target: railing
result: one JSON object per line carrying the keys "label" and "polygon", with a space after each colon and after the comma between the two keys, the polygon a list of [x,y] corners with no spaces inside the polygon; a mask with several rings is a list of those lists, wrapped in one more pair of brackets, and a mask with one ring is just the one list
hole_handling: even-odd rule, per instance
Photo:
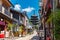
{"label": "railing", "polygon": [[17,22],[19,21],[15,18],[12,19],[15,20]]}
{"label": "railing", "polygon": [[6,9],[5,8],[5,7],[0,5],[0,12],[5,15],[11,17],[11,16],[10,12]]}
{"label": "railing", "polygon": [[9,15],[7,16],[11,17],[10,11],[9,13],[8,10],[5,9],[4,11],[6,15]]}
{"label": "railing", "polygon": [[0,12],[7,15],[7,16],[11,17],[11,16],[10,12],[7,11],[9,10],[7,10],[2,6],[0,4]]}

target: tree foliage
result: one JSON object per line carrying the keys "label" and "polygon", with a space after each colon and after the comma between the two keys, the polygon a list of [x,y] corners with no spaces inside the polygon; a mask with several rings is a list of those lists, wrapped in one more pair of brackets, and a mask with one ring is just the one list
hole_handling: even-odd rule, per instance
{"label": "tree foliage", "polygon": [[53,20],[54,18],[55,30],[55,36],[56,40],[60,40],[60,10],[58,8],[54,13]]}

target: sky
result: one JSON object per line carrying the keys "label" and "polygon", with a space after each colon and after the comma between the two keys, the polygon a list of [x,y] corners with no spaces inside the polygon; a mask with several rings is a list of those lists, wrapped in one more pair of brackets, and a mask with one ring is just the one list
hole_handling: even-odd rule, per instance
{"label": "sky", "polygon": [[14,5],[14,9],[22,12],[25,11],[26,11],[29,18],[32,16],[30,15],[33,15],[35,11],[35,13],[38,17],[39,15],[38,11],[39,9],[39,1],[37,0],[10,0],[13,5]]}

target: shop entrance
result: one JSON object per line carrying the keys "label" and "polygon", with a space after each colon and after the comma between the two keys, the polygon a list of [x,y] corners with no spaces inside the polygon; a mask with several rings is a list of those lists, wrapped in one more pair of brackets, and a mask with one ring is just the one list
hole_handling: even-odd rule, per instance
{"label": "shop entrance", "polygon": [[4,30],[5,26],[1,25],[0,26],[0,32]]}

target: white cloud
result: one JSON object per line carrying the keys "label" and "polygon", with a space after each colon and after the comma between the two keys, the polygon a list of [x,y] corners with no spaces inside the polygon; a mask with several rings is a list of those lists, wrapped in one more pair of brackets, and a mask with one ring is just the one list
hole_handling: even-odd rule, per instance
{"label": "white cloud", "polygon": [[22,9],[22,11],[31,12],[31,11],[36,10],[32,7],[27,7],[29,8]]}
{"label": "white cloud", "polygon": [[21,10],[21,6],[18,4],[17,3],[14,7],[15,10],[20,11]]}

